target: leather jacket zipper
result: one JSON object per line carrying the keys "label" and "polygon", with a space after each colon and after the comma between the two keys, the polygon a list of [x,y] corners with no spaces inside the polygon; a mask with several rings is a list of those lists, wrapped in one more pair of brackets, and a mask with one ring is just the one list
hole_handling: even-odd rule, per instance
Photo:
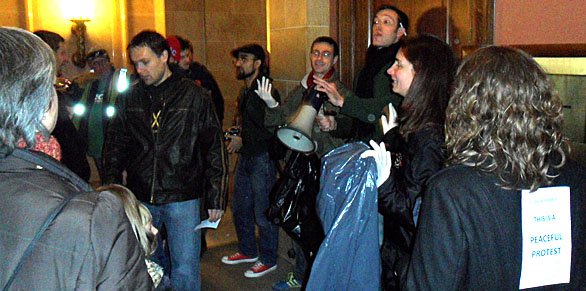
{"label": "leather jacket zipper", "polygon": [[156,177],[157,157],[157,145],[156,145],[158,141],[158,131],[154,134],[155,136],[155,146],[153,156],[154,154],[153,161],[153,168],[151,186],[151,191],[150,203],[153,204],[154,204],[154,197],[155,181]]}
{"label": "leather jacket zipper", "polygon": [[[153,158],[153,166],[152,177],[150,194],[150,203],[154,205],[154,197],[156,176],[157,162],[157,158],[159,134],[161,127],[162,123],[163,122],[159,121],[160,122],[158,127],[156,131],[151,130],[151,132],[154,136],[153,137],[154,141]],[[165,107],[166,102],[164,100],[163,103],[159,113],[163,112]],[[151,100],[151,105],[153,101],[153,99],[152,95],[148,94]]]}

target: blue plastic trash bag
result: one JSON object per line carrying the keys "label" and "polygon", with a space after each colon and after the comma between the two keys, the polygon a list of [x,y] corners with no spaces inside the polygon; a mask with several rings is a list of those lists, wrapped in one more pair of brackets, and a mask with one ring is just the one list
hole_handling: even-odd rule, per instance
{"label": "blue plastic trash bag", "polygon": [[322,160],[322,174],[320,182],[320,191],[317,197],[317,209],[326,237],[321,245],[313,265],[307,286],[307,290],[380,290],[380,264],[377,197],[376,176],[376,165],[373,157],[360,158],[361,153],[371,148],[361,142],[344,145],[328,153]]}

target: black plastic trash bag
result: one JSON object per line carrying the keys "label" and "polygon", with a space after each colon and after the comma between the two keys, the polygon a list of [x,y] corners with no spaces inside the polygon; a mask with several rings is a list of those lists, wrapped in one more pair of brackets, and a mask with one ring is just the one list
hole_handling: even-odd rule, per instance
{"label": "black plastic trash bag", "polygon": [[317,195],[319,191],[319,180],[320,162],[318,157],[314,154],[308,155],[294,151],[289,158],[282,174],[273,188],[270,195],[270,206],[266,212],[267,218],[274,223],[279,226],[298,243],[308,254],[316,253],[324,237],[323,229],[317,215],[315,204]]}

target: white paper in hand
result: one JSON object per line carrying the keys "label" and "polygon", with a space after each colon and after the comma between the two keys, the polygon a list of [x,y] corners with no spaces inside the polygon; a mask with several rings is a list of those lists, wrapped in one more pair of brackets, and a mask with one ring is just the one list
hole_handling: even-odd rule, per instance
{"label": "white paper in hand", "polygon": [[203,221],[198,225],[196,226],[194,230],[198,230],[202,228],[211,228],[216,229],[218,226],[221,220],[221,219],[218,220],[214,222],[210,222],[209,219],[207,219]]}

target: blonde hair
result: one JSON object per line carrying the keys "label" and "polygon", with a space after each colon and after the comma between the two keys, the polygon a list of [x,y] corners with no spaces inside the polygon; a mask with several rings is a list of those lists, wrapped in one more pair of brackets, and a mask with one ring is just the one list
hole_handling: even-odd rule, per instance
{"label": "blonde hair", "polygon": [[157,242],[156,235],[149,226],[152,224],[152,216],[148,208],[138,201],[132,191],[124,186],[117,184],[109,184],[97,188],[98,191],[108,191],[116,195],[122,201],[125,212],[132,226],[134,232],[147,257],[154,253],[157,247]]}

